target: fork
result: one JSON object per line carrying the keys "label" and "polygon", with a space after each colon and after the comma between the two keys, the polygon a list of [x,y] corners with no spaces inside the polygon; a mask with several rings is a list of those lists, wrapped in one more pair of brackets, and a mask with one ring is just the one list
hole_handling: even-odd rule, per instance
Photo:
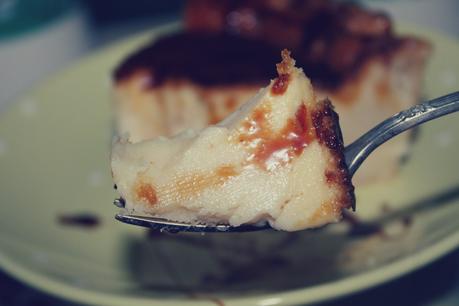
{"label": "fork", "polygon": [[[454,112],[459,111],[459,91],[413,106],[385,120],[346,147],[344,151],[344,156],[350,174],[352,177],[362,163],[376,148],[397,135],[407,130],[422,124],[426,122]],[[241,232],[265,230],[271,228],[267,222],[255,224],[246,224],[238,226],[233,226],[226,224],[192,224],[172,221],[160,218],[145,216],[133,215],[126,213],[119,213],[114,217],[122,222],[134,225],[146,227],[163,232],[169,232],[174,233],[182,231],[189,232]],[[125,202],[122,198],[114,200],[114,204],[120,208],[124,208]]]}

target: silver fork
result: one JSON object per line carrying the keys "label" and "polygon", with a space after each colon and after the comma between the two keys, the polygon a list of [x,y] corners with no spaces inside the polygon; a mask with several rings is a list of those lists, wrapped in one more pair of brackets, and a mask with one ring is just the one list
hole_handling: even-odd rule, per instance
{"label": "silver fork", "polygon": [[[379,146],[388,140],[405,131],[426,122],[454,112],[459,111],[459,91],[414,106],[395,115],[387,119],[369,131],[351,144],[346,147],[344,153],[346,162],[351,176],[355,173],[364,160]],[[204,224],[191,224],[166,220],[161,218],[141,216],[119,213],[114,217],[118,220],[125,223],[146,227],[163,232],[172,232],[174,233],[182,231],[191,232],[240,232],[264,230],[272,228],[267,223],[242,225],[237,227],[224,224],[218,224],[214,225]],[[123,199],[118,199],[113,202],[117,206],[123,208],[125,203]]]}

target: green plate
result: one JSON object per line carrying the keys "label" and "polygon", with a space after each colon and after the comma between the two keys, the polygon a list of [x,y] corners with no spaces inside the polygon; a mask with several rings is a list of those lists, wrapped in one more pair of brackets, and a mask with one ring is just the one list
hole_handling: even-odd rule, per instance
{"label": "green plate", "polygon": [[[111,203],[115,196],[109,171],[110,115],[110,74],[114,66],[127,54],[152,37],[177,28],[176,24],[158,28],[104,50],[86,59],[26,94],[0,120],[0,265],[4,270],[35,287],[71,300],[99,305],[215,305],[220,298],[227,305],[293,305],[327,300],[382,283],[425,265],[459,246],[459,165],[459,118],[457,114],[423,125],[413,147],[411,157],[403,166],[400,174],[392,180],[358,189],[358,214],[365,220],[385,221],[385,234],[350,236],[346,224],[342,223],[319,230],[291,234],[277,232],[207,235],[147,235],[144,229],[118,223],[113,217],[117,210]],[[428,69],[424,96],[431,98],[459,89],[459,44],[450,38],[415,28],[403,28],[404,32],[414,33],[429,39],[436,48]],[[99,216],[101,225],[89,228],[60,224],[59,215],[89,213]],[[409,223],[403,213],[411,215]]]}

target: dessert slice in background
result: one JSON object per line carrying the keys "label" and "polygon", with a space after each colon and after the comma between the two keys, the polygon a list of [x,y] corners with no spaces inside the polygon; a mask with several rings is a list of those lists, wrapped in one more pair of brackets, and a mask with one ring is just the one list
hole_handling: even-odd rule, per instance
{"label": "dessert slice in background", "polygon": [[278,77],[223,121],[200,130],[190,129],[171,137],[155,137],[138,141],[129,136],[114,143],[112,153],[112,169],[114,180],[122,197],[126,200],[126,208],[137,213],[147,214],[176,221],[214,223],[228,223],[235,226],[267,220],[275,229],[291,231],[316,227],[340,220],[343,208],[351,208],[354,204],[353,186],[344,161],[342,139],[337,116],[328,100],[317,100],[310,82],[305,76],[302,70],[294,67],[294,62],[285,49],[282,53],[283,61],[277,65]]}
{"label": "dessert slice in background", "polygon": [[[219,1],[196,0],[189,1],[185,13],[185,31],[162,38],[127,58],[115,71],[115,88],[120,132],[128,130],[133,141],[158,135],[173,135],[187,128],[201,128],[220,121],[258,91],[275,73],[273,66],[281,49],[289,47],[300,66],[310,78],[319,98],[329,97],[340,115],[345,145],[350,143],[384,119],[416,103],[420,98],[424,67],[429,55],[430,47],[428,43],[415,37],[395,35],[389,18],[381,13],[368,11],[353,4],[311,0],[299,1]],[[409,149],[409,134],[405,133],[385,144],[369,157],[354,178],[356,184],[372,182],[393,176],[398,171],[400,159]]]}

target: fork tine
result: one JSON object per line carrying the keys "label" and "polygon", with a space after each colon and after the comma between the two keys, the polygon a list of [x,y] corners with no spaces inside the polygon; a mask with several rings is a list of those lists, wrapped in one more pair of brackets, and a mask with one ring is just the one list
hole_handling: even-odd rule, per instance
{"label": "fork tine", "polygon": [[125,201],[124,199],[120,197],[120,198],[115,199],[113,203],[116,206],[120,208],[124,208],[125,206]]}
{"label": "fork tine", "polygon": [[184,232],[243,232],[264,230],[272,228],[268,224],[256,225],[242,225],[237,227],[224,224],[211,225],[201,224],[191,224],[171,221],[161,218],[141,216],[124,214],[120,213],[115,216],[116,219],[122,222],[130,224],[149,228],[163,232],[173,233]]}

